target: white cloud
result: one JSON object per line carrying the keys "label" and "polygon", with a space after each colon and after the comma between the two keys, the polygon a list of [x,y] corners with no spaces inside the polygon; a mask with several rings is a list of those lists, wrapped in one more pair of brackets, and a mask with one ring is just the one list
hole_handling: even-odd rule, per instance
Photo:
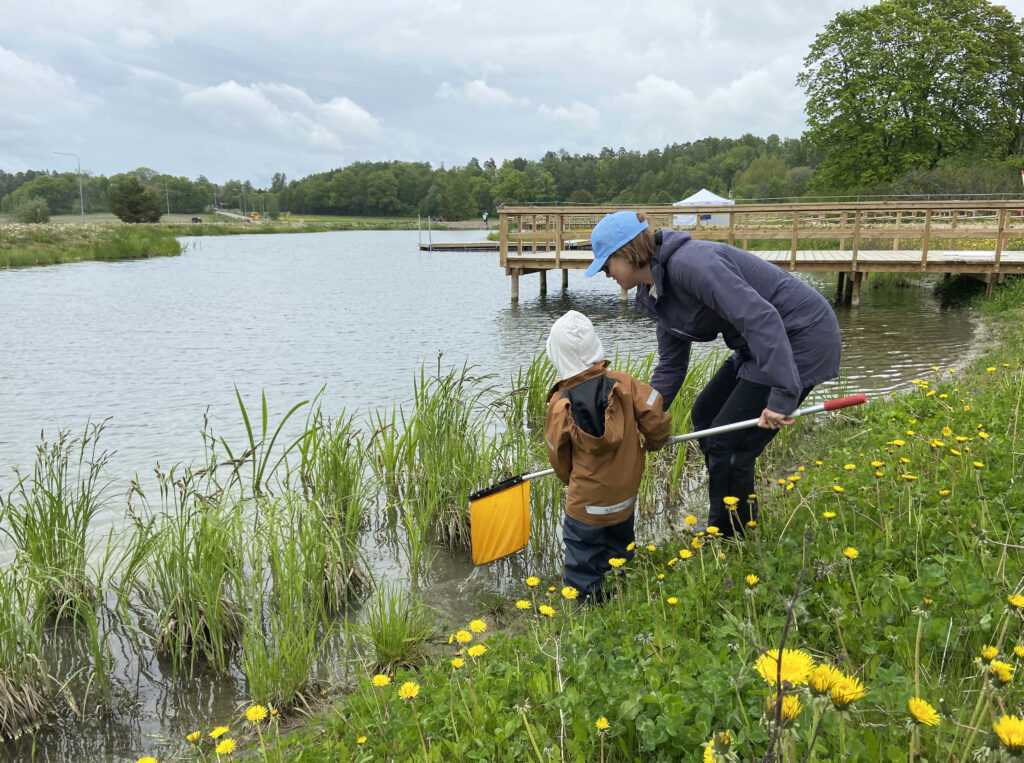
{"label": "white cloud", "polygon": [[128,29],[119,29],[116,34],[118,43],[125,48],[136,49],[143,49],[152,47],[156,44],[157,38],[150,32],[141,28],[136,27]]}
{"label": "white cloud", "polygon": [[305,148],[338,150],[357,140],[377,137],[381,132],[380,121],[347,97],[336,97],[320,104],[302,90],[289,85],[256,83],[244,86],[232,80],[212,87],[186,93],[182,100],[185,105],[213,123],[234,125],[240,129],[266,133],[281,139],[301,141]]}
{"label": "white cloud", "polygon": [[69,109],[79,109],[82,105],[82,99],[76,88],[74,78],[61,74],[49,66],[31,61],[0,46],[0,71],[4,72],[0,80],[0,101],[4,106],[0,113],[0,122],[14,118],[28,119],[32,117],[31,109],[36,105],[60,104]]}
{"label": "white cloud", "polygon": [[537,113],[540,118],[548,122],[566,124],[581,129],[593,131],[600,129],[600,113],[597,109],[578,101],[573,101],[568,107],[564,106],[550,107],[544,102],[537,108]]}
{"label": "white cloud", "polygon": [[513,107],[525,105],[529,102],[527,98],[515,98],[502,89],[489,86],[485,81],[478,79],[464,83],[461,87],[454,87],[447,82],[443,82],[436,93],[439,100],[462,100],[475,105],[487,108],[505,109]]}

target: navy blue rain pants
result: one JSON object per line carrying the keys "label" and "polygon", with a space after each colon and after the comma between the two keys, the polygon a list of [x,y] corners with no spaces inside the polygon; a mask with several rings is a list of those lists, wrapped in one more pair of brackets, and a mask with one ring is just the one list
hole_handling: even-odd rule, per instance
{"label": "navy blue rain pants", "polygon": [[[709,514],[708,525],[718,527],[724,536],[742,535],[748,522],[757,518],[758,508],[754,482],[756,459],[779,431],[755,427],[698,440],[708,471]],[[737,376],[739,361],[731,355],[699,394],[691,410],[692,425],[695,431],[759,417],[766,405],[772,387],[743,380]],[[724,497],[737,497],[739,501],[732,511],[724,502]],[[813,387],[802,389],[798,404],[805,399]]]}
{"label": "navy blue rain pants", "polygon": [[626,549],[634,540],[634,512],[624,521],[612,526],[592,526],[565,515],[563,526],[563,539],[565,546],[565,566],[563,577],[565,584],[579,590],[581,599],[590,596],[600,599],[604,576],[611,568],[608,559],[617,558],[632,559],[634,552]]}

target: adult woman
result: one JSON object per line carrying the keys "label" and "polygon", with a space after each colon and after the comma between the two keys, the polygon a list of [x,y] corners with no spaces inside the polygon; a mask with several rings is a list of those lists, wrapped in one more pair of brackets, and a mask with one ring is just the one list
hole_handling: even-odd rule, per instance
{"label": "adult woman", "polygon": [[588,277],[602,271],[624,289],[636,288],[635,308],[657,323],[659,361],[649,384],[663,396],[666,410],[675,397],[687,373],[692,342],[709,342],[721,336],[732,352],[697,397],[690,414],[695,430],[757,417],[758,427],[700,440],[708,471],[709,523],[726,535],[742,534],[747,523],[758,516],[753,474],[755,461],[780,428],[794,422],[790,414],[816,385],[839,375],[840,336],[835,315],[827,301],[811,287],[785,271],[749,253],[723,243],[693,240],[687,232],[651,229],[641,213],[622,211],[604,216],[591,235],[594,260],[585,273]]}

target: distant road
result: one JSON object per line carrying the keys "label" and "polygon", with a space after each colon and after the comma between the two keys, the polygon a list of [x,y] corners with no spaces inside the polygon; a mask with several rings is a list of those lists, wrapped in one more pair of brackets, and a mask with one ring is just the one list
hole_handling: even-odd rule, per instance
{"label": "distant road", "polygon": [[226,216],[237,219],[246,220],[255,223],[261,223],[263,220],[253,220],[248,216],[237,213],[231,212],[224,210],[214,210],[214,213],[217,214]]}

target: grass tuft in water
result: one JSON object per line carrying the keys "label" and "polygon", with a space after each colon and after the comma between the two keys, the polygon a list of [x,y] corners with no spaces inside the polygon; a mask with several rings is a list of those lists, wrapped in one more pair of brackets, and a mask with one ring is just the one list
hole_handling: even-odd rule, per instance
{"label": "grass tuft in water", "polygon": [[425,663],[427,658],[427,642],[438,634],[438,613],[403,589],[389,586],[379,589],[367,608],[365,621],[357,630],[372,651],[370,669],[374,672],[392,672],[399,668],[414,668]]}

